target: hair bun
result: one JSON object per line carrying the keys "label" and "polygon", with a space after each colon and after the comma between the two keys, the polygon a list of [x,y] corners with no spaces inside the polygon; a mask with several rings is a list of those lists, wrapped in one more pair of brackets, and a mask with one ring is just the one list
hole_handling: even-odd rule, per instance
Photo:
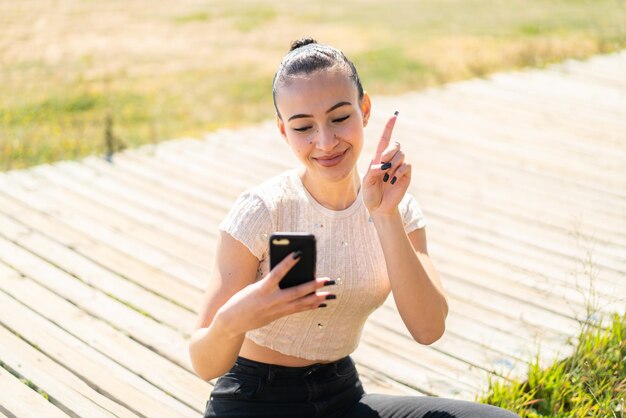
{"label": "hair bun", "polygon": [[295,41],[291,44],[290,52],[306,45],[312,44],[316,44],[318,42],[314,39],[309,37],[305,38],[302,38]]}

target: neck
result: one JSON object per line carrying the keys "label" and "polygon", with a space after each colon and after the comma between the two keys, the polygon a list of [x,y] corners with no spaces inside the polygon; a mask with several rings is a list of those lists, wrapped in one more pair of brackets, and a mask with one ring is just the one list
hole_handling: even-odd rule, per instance
{"label": "neck", "polygon": [[356,199],[361,185],[356,166],[351,173],[346,178],[335,181],[330,181],[314,177],[306,170],[301,171],[299,175],[305,187],[315,200],[325,207],[332,210],[342,210],[348,208]]}

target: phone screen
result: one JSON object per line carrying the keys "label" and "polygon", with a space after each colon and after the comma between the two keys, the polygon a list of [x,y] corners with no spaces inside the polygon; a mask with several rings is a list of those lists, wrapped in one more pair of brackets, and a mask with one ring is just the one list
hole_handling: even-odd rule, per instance
{"label": "phone screen", "polygon": [[305,233],[285,232],[278,232],[270,235],[270,268],[272,269],[289,254],[299,250],[303,252],[299,262],[289,271],[279,284],[280,288],[286,288],[298,285],[315,279],[316,253],[316,243],[314,234]]}

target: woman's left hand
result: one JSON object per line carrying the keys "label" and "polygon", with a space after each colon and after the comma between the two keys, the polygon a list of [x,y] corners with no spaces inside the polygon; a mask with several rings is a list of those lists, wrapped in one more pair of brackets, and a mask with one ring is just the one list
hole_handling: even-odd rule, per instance
{"label": "woman's left hand", "polygon": [[364,202],[371,216],[380,215],[386,216],[394,213],[407,190],[411,179],[411,165],[405,162],[405,156],[401,149],[400,144],[395,141],[391,142],[391,136],[397,117],[397,111],[387,123],[378,144],[377,150],[364,177],[362,186]]}

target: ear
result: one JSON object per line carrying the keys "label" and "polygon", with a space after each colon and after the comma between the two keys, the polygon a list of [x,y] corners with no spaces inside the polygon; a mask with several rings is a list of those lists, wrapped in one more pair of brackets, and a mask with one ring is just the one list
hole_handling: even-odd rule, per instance
{"label": "ear", "polygon": [[362,99],[361,102],[361,109],[363,120],[363,127],[366,127],[368,123],[371,112],[371,100],[369,94],[365,91]]}
{"label": "ear", "polygon": [[285,141],[287,141],[286,134],[285,125],[282,119],[279,115],[276,116],[277,120],[277,126],[281,135]]}

